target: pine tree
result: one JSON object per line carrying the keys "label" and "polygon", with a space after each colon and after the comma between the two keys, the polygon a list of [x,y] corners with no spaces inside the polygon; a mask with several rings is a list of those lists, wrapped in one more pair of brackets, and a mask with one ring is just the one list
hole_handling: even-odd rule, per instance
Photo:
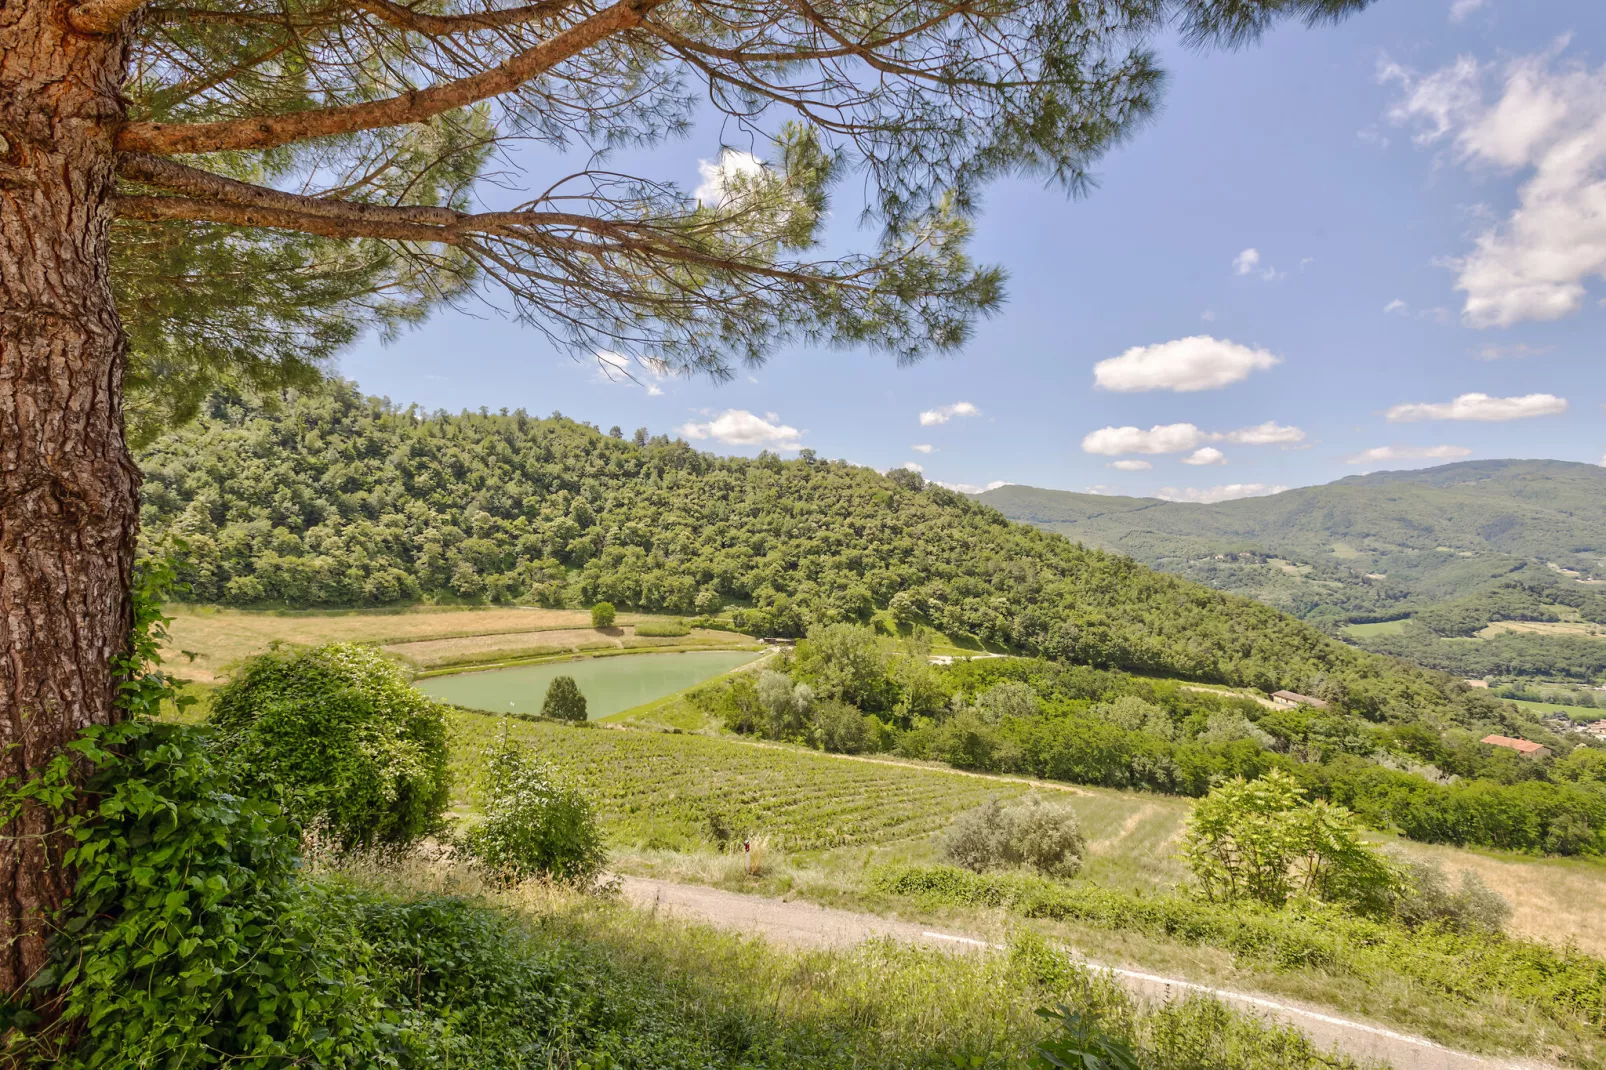
{"label": "pine tree", "polygon": [[[529,327],[619,373],[635,366],[724,376],[786,343],[836,342],[912,358],[959,347],[1002,297],[1002,272],[972,263],[965,250],[977,194],[994,177],[1027,174],[1081,190],[1097,157],[1152,115],[1163,78],[1146,41],[1175,27],[1194,44],[1241,44],[1285,16],[1328,21],[1364,7],[1370,0],[1023,0],[978,6],[968,0],[898,0],[731,3],[726,0],[541,0],[505,7],[483,0],[201,0],[14,0],[0,20],[0,593],[0,778],[35,776],[83,727],[117,718],[112,661],[129,634],[139,480],[126,439],[188,414],[214,385],[272,386],[314,380],[321,361],[362,329],[391,330],[474,285],[491,286]],[[0,992],[11,993],[44,964],[42,918],[69,888],[44,812],[28,807],[0,837]],[[664,176],[625,176],[597,164],[594,152],[621,143],[652,145],[689,129],[699,107],[721,111],[755,152],[724,150],[697,199]],[[868,195],[869,251],[830,258],[816,253],[833,183],[851,174]],[[492,167],[505,179],[514,147],[538,169],[540,191],[522,203],[485,203],[474,191]]]}

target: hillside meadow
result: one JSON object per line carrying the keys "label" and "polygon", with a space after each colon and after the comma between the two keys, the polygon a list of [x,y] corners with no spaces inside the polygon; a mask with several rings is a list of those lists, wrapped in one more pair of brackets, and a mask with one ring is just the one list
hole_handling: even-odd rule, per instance
{"label": "hillside meadow", "polygon": [[[1477,982],[1493,965],[1466,958],[1462,981],[1441,971],[1474,946],[1497,952],[1499,945],[1426,943],[1418,953],[1393,930],[1343,922],[1190,906],[1177,846],[1191,803],[1162,796],[991,776],[882,757],[849,756],[697,733],[595,725],[582,727],[454,709],[451,716],[456,819],[473,824],[485,752],[506,734],[521,741],[594,800],[607,831],[614,871],[885,914],[1007,940],[1025,928],[1102,962],[1181,975],[1191,980],[1300,1000],[1426,1035],[1454,1047],[1532,1055],[1565,1053],[1565,1061],[1587,1068],[1604,1065],[1587,1021],[1540,995],[1518,996],[1527,968]],[[992,799],[1015,799],[1035,790],[1073,806],[1087,838],[1086,864],[1077,880],[1062,886],[1084,914],[1054,914],[888,890],[900,873],[943,872],[940,835],[954,818]],[[1606,952],[1590,908],[1606,891],[1606,868],[1596,863],[1482,854],[1400,843],[1395,850],[1481,873],[1517,907],[1511,933],[1598,954]],[[1595,969],[1573,952],[1546,952],[1573,972]],[[1184,912],[1159,928],[1137,920],[1145,910]],[[1263,927],[1245,943],[1211,926]],[[740,845],[745,840],[758,849],[756,868]],[[1262,946],[1267,940],[1288,949],[1271,958]]]}
{"label": "hillside meadow", "polygon": [[[459,709],[452,711],[458,811],[469,812],[480,769],[477,755],[505,732],[527,743],[596,799],[615,848],[651,857],[657,852],[696,854],[711,849],[710,813],[767,836],[778,853],[822,872],[870,865],[881,858],[934,858],[929,835],[945,827],[952,817],[994,798],[1013,798],[1032,790],[1060,792],[1074,804],[1089,842],[1085,879],[1099,884],[1133,889],[1174,887],[1186,878],[1174,849],[1192,802],[1174,797],[964,772],[933,764],[829,754],[798,747],[697,734],[604,727],[580,729]],[[1598,904],[1606,901],[1606,863],[1591,859],[1540,858],[1503,852],[1463,850],[1377,836],[1405,856],[1435,859],[1451,873],[1470,868],[1513,904],[1512,932],[1606,955],[1606,933],[1599,924]]]}

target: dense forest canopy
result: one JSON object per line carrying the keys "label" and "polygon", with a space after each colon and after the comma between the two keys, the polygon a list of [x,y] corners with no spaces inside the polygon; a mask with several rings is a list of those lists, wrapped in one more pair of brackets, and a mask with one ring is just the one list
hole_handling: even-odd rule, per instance
{"label": "dense forest canopy", "polygon": [[[152,551],[183,539],[183,578],[194,600],[242,605],[363,606],[426,598],[576,604],[605,600],[644,610],[689,614],[735,610],[743,627],[766,634],[799,635],[812,623],[869,620],[879,607],[943,631],[1067,661],[1322,695],[1363,716],[1467,720],[1468,704],[1495,704],[1448,679],[1357,651],[1265,605],[1200,586],[1004,518],[999,512],[900,471],[887,476],[837,460],[715,457],[659,435],[613,436],[557,416],[542,421],[520,413],[426,414],[362,396],[350,385],[269,408],[234,397],[213,397],[198,424],[160,440],[145,452],[144,531]],[[1499,719],[1480,705],[1476,722]]]}

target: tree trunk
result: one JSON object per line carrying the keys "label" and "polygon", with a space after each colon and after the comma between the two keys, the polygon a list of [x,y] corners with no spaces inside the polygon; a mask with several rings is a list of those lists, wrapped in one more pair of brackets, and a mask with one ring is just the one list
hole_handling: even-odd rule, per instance
{"label": "tree trunk", "polygon": [[[110,723],[117,717],[111,659],[122,649],[130,622],[129,579],[136,530],[139,475],[123,442],[121,396],[125,349],[109,279],[110,198],[114,183],[113,138],[124,113],[119,93],[127,58],[125,34],[90,36],[70,30],[63,0],[5,0],[0,5],[0,400],[0,779],[32,777],[87,725]],[[45,813],[26,811],[0,837],[0,994],[14,994],[44,963],[44,916],[62,903],[71,885]]]}

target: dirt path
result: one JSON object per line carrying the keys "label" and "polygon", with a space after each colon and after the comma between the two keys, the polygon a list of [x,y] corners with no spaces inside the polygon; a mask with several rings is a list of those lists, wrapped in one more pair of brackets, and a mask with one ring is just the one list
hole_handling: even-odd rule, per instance
{"label": "dirt path", "polygon": [[[938,931],[922,925],[799,902],[741,894],[700,886],[629,876],[619,878],[624,898],[641,907],[731,930],[760,935],[780,943],[806,947],[849,947],[871,939],[888,938],[952,952],[985,952],[999,947],[977,936]],[[1538,1070],[1549,1065],[1522,1060],[1471,1055],[1377,1025],[1351,1020],[1291,1001],[1230,991],[1133,970],[1107,966],[1084,959],[1087,965],[1112,972],[1135,996],[1160,1003],[1188,993],[1206,994],[1244,1010],[1298,1027],[1320,1046],[1338,1049],[1362,1062],[1387,1063],[1398,1070]]]}

